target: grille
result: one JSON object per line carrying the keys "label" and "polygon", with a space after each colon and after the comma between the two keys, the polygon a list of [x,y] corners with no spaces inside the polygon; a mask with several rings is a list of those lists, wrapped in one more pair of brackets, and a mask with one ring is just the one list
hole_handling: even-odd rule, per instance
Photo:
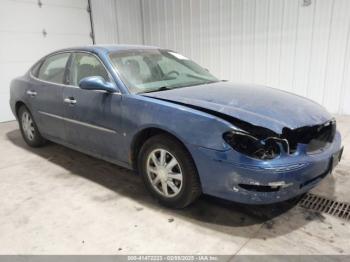
{"label": "grille", "polygon": [[313,153],[323,149],[333,141],[336,131],[336,123],[334,119],[320,125],[302,127],[292,130],[288,128],[283,128],[283,133],[282,138],[286,138],[288,140],[290,148],[290,153],[294,153],[296,150],[299,143],[307,145],[306,151],[309,153]]}
{"label": "grille", "polygon": [[315,152],[321,149],[326,147],[327,145],[333,141],[335,134],[336,130],[336,126],[335,121],[332,121],[327,123],[320,127],[318,127],[316,131],[314,131],[313,137],[310,141],[307,147],[307,152],[310,153]]}
{"label": "grille", "polygon": [[339,218],[344,219],[349,221],[350,219],[350,203],[346,203],[337,201],[320,196],[314,194],[308,193],[300,200],[299,205],[304,208],[328,214]]}

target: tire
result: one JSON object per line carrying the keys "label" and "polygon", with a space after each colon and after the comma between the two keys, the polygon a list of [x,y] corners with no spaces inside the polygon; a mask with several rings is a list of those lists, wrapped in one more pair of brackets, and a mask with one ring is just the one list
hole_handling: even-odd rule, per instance
{"label": "tire", "polygon": [[[30,112],[27,108],[26,106],[21,106],[18,111],[18,119],[21,132],[23,138],[28,145],[32,147],[40,147],[46,144],[47,140],[42,137],[34,120],[31,113]],[[30,131],[27,130],[30,129]]]}
{"label": "tire", "polygon": [[[138,156],[138,169],[142,176],[145,186],[156,199],[163,205],[172,208],[183,208],[191,204],[197,198],[201,195],[201,189],[199,177],[193,160],[190,154],[180,142],[170,136],[163,134],[152,137],[146,141],[142,147]],[[164,156],[163,165],[162,162],[162,155]]]}

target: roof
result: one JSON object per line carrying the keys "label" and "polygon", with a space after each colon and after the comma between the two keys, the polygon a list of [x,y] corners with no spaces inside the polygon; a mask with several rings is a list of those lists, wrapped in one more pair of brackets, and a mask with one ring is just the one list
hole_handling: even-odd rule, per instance
{"label": "roof", "polygon": [[62,49],[56,51],[69,51],[78,50],[94,52],[99,53],[99,52],[104,53],[114,52],[127,50],[144,49],[159,49],[159,47],[152,46],[138,45],[87,45],[85,46],[80,46]]}

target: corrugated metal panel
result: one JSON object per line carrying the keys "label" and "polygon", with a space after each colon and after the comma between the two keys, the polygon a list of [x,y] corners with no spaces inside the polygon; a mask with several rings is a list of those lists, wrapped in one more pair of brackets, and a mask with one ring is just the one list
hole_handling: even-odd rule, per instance
{"label": "corrugated metal panel", "polygon": [[223,79],[263,84],[289,91],[308,97],[324,105],[333,113],[350,113],[350,43],[349,39],[350,7],[350,0],[311,0],[311,5],[306,5],[307,1],[298,0],[150,0],[142,0],[144,43],[174,49],[192,58]]}
{"label": "corrugated metal panel", "polygon": [[93,22],[95,38],[95,42],[99,44],[104,43],[119,43],[119,34],[118,29],[116,8],[116,4],[114,0],[91,0],[91,6]]}
{"label": "corrugated metal panel", "polygon": [[92,0],[91,3],[94,26],[95,38],[97,44],[109,44],[113,43],[136,44],[143,44],[143,32],[141,20],[142,20],[141,8],[141,4],[140,0]]}

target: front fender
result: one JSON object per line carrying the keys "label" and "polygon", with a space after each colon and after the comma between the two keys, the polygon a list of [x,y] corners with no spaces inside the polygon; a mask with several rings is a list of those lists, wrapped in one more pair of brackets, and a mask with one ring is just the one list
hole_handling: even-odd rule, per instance
{"label": "front fender", "polygon": [[124,95],[122,105],[123,109],[123,123],[127,144],[129,148],[135,135],[147,128],[156,128],[161,129],[172,134],[185,144],[189,144],[222,151],[228,150],[229,147],[222,138],[223,133],[235,127],[231,124],[217,117],[204,112],[180,105],[169,102],[143,96],[139,95]]}

